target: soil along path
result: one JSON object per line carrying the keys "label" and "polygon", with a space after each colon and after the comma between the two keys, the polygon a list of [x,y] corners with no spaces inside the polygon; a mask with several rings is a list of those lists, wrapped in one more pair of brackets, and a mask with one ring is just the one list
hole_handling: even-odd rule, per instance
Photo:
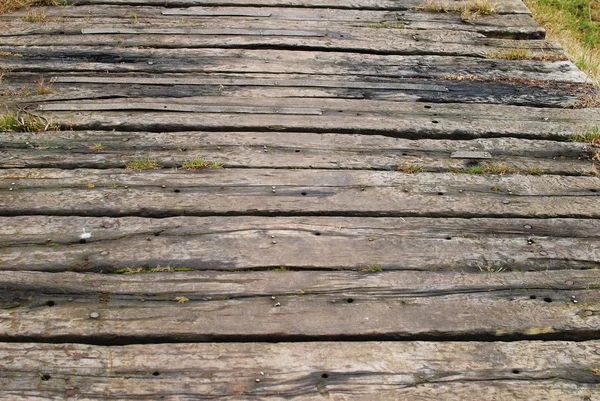
{"label": "soil along path", "polygon": [[533,19],[521,0],[484,1],[340,0],[77,0],[0,14],[0,343],[0,398],[8,400],[184,400],[195,399],[278,400],[421,400],[600,400],[600,111],[594,86]]}

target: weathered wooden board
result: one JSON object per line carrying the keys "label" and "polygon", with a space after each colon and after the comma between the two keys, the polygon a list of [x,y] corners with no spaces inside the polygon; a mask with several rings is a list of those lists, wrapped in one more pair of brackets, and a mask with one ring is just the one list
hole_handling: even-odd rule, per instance
{"label": "weathered wooden board", "polygon": [[600,359],[597,353],[600,341],[575,342],[552,341],[548,342],[485,343],[481,342],[372,342],[278,343],[200,344],[196,343],[135,345],[116,347],[64,344],[1,343],[0,362],[3,366],[0,395],[6,399],[53,400],[71,397],[78,400],[119,399],[156,399],[171,400],[216,398],[223,399],[316,400],[331,399],[371,400],[394,399],[426,400],[433,397],[450,401],[479,400],[489,401],[576,400],[597,401],[598,377],[593,374]]}
{"label": "weathered wooden board", "polygon": [[444,31],[388,30],[361,28],[346,28],[342,31],[273,29],[223,29],[139,27],[100,28],[84,29],[84,35],[48,35],[8,36],[0,37],[0,46],[107,46],[121,48],[137,47],[152,48],[219,48],[260,49],[264,48],[313,51],[337,51],[369,54],[410,55],[440,55],[482,57],[494,52],[508,51],[523,48],[530,49],[535,56],[550,59],[566,59],[564,52],[551,42],[541,41],[514,41],[486,38],[477,33]]}
{"label": "weathered wooden board", "polygon": [[[33,24],[16,21],[12,18],[0,18],[5,20],[7,28],[0,36],[9,36],[27,34],[78,34],[83,28],[105,24],[116,24],[131,23],[134,14],[139,24],[160,24],[180,27],[191,25],[205,27],[243,26],[247,28],[265,29],[281,26],[282,21],[289,25],[302,29],[310,28],[315,29],[336,30],[340,27],[354,26],[381,29],[396,29],[407,28],[423,30],[438,30],[479,32],[492,37],[504,37],[516,39],[544,39],[545,31],[531,16],[524,14],[506,14],[486,16],[481,16],[465,24],[457,13],[430,13],[414,11],[395,12],[342,9],[278,8],[270,7],[211,7],[176,9],[165,9],[153,7],[112,6],[83,6],[71,8],[49,8],[45,10],[49,21],[43,24]],[[27,12],[16,12],[14,15],[25,16]]]}
{"label": "weathered wooden board", "polygon": [[[174,7],[209,6],[243,6],[266,7],[264,6],[289,7],[332,8],[372,10],[408,10],[424,6],[429,3],[424,0],[354,0],[350,1],[346,0],[228,0],[169,0],[167,4],[162,0],[76,0],[72,3],[76,5],[95,5],[99,4],[122,5]],[[512,13],[517,13],[530,14],[530,12],[524,4],[519,0],[493,0],[492,3],[499,13],[503,14]],[[468,4],[468,1],[458,1],[453,4],[457,6]],[[433,3],[444,3],[440,0],[433,0]]]}
{"label": "weathered wooden board", "polygon": [[301,217],[294,218],[228,217],[180,217],[164,219],[150,219],[130,217],[110,218],[20,216],[0,218],[0,270],[79,271],[97,271],[109,272],[126,268],[151,268],[162,267],[223,270],[268,269],[283,266],[295,269],[365,269],[376,265],[385,270],[478,271],[573,269],[593,268],[600,265],[600,223],[596,220],[548,219],[465,219]]}
{"label": "weathered wooden board", "polygon": [[[411,166],[421,167],[423,171],[437,172],[465,170],[478,165],[506,166],[522,173],[580,175],[590,170],[591,164],[586,157],[585,144],[570,142],[536,141],[511,138],[488,138],[469,140],[413,140],[369,135],[259,132],[177,132],[169,133],[90,131],[61,131],[55,132],[23,133],[19,135],[12,133],[0,133],[0,168],[120,168],[144,155],[166,167],[180,167],[184,161],[199,158],[224,163],[225,167],[252,168],[307,168],[389,170]],[[454,152],[476,151],[491,153],[491,159],[482,161],[469,157],[456,158]]]}
{"label": "weathered wooden board", "polygon": [[423,173],[414,175],[391,172],[316,170],[225,169],[192,171],[163,170],[159,172],[111,170],[0,169],[0,185],[3,189],[0,199],[0,213],[4,215],[39,214],[105,216],[137,216],[164,217],[178,215],[317,215],[372,216],[483,217],[563,217],[596,218],[600,215],[598,201],[599,177],[533,176],[518,175],[492,176]]}
{"label": "weathered wooden board", "polygon": [[[466,114],[462,116],[416,116],[410,117],[402,113],[379,114],[361,111],[340,110],[342,111],[324,110],[321,116],[301,116],[273,114],[253,115],[214,113],[161,112],[149,111],[135,115],[136,111],[151,110],[152,104],[137,102],[118,106],[122,108],[123,112],[113,111],[99,112],[95,111],[43,112],[48,120],[61,125],[63,129],[86,130],[111,130],[136,131],[191,131],[196,130],[217,131],[285,131],[374,134],[415,139],[419,138],[442,139],[463,139],[483,137],[517,137],[531,139],[566,140],[574,134],[582,132],[595,126],[593,121],[583,120],[570,122],[501,120],[489,119],[468,119]],[[87,107],[97,111],[98,105],[87,103],[72,106],[84,111]],[[160,103],[162,107],[169,105]],[[172,104],[173,109],[178,105]]]}
{"label": "weathered wooden board", "polygon": [[127,72],[150,73],[262,73],[347,75],[393,77],[443,78],[450,76],[472,76],[488,79],[502,79],[556,81],[576,83],[587,83],[587,76],[569,61],[508,60],[484,59],[471,57],[419,55],[405,56],[312,51],[308,52],[284,50],[202,49],[149,49],[82,47],[68,46],[34,46],[25,48],[18,46],[1,46],[0,51],[22,53],[23,57],[7,57],[2,64],[16,72],[61,73],[69,72],[100,71],[111,73],[123,73]]}
{"label": "weathered wooden board", "polygon": [[[2,307],[0,311],[0,340],[104,343],[161,342],[166,341],[261,340],[274,341],[324,339],[431,339],[507,340],[524,339],[596,339],[600,328],[600,293],[597,289],[599,275],[594,271],[474,274],[468,275],[413,272],[355,273],[271,272],[236,273],[159,273],[126,278],[87,274],[62,273],[2,272]],[[183,297],[189,301],[178,303],[176,297]]]}
{"label": "weathered wooden board", "polygon": [[[225,96],[261,98],[303,97],[384,100],[402,102],[411,101],[436,103],[445,102],[470,102],[521,105],[539,107],[573,107],[584,97],[593,94],[593,88],[578,84],[542,85],[538,83],[518,83],[468,80],[396,79],[369,79],[347,75],[342,82],[337,76],[325,76],[317,75],[310,78],[285,74],[245,74],[241,76],[233,74],[208,76],[201,74],[153,77],[142,75],[94,76],[74,74],[62,74],[52,78],[54,93],[38,96],[34,95],[19,99],[24,102],[104,98],[109,96],[114,98],[156,97],[178,98],[200,96]],[[15,101],[24,88],[35,88],[41,74],[17,73],[12,72],[3,79],[1,87],[13,93]]]}

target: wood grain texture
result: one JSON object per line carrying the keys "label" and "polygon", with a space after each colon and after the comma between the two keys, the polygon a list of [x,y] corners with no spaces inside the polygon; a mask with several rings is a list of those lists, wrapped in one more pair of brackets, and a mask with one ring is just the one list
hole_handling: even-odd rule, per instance
{"label": "wood grain texture", "polygon": [[[396,10],[406,10],[423,6],[427,3],[423,0],[404,0],[400,1],[390,0],[353,0],[351,1],[339,0],[234,0],[169,0],[168,7],[212,6],[257,6],[298,7],[321,8],[336,8],[369,10],[373,9]],[[165,6],[164,0],[76,0],[73,4],[80,5],[107,4],[116,5]],[[530,14],[530,12],[524,4],[518,0],[491,1],[500,13],[519,13]],[[467,1],[458,1],[457,5],[467,4]],[[442,3],[441,1],[435,0],[434,2]]]}
{"label": "wood grain texture", "polygon": [[[79,400],[114,399],[178,400],[210,398],[229,399],[315,400],[330,399],[362,400],[397,399],[426,400],[433,397],[456,401],[475,399],[500,401],[556,399],[597,401],[598,378],[592,372],[598,364],[598,341],[574,342],[551,341],[502,343],[418,342],[387,343],[379,342],[352,343],[348,342],[315,343],[167,344],[104,347],[76,344],[0,344],[0,360],[4,367],[0,395],[6,399],[46,401],[66,398],[66,392]],[[44,374],[52,378],[45,381],[39,379]]]}
{"label": "wood grain texture", "polygon": [[191,215],[316,215],[466,217],[564,217],[593,218],[599,216],[598,193],[600,177],[531,176],[516,175],[496,176],[484,176],[464,174],[423,173],[415,175],[387,172],[313,170],[250,170],[228,169],[189,171],[164,170],[155,172],[142,171],[102,170],[0,169],[0,185],[3,190],[0,199],[0,211],[3,215],[40,214],[107,216],[135,216],[164,217],[184,214]]}
{"label": "wood grain texture", "polygon": [[485,79],[503,79],[555,81],[578,83],[587,83],[587,76],[569,61],[501,60],[454,56],[417,55],[408,56],[349,53],[321,51],[301,52],[290,50],[202,49],[149,49],[113,48],[109,51],[96,47],[54,46],[34,46],[25,48],[18,46],[1,46],[0,51],[21,53],[23,57],[9,57],[3,60],[5,66],[15,72],[33,72],[49,74],[73,72],[152,73],[265,73],[313,75],[317,74],[375,76],[405,78],[442,78],[448,76],[473,76]]}
{"label": "wood grain texture", "polygon": [[[0,20],[5,20],[7,29],[0,33],[0,37],[36,34],[79,34],[81,30],[91,26],[130,24],[131,14],[136,14],[139,24],[156,24],[179,27],[191,24],[198,27],[220,28],[232,25],[239,27],[262,29],[281,27],[283,21],[288,27],[320,29],[334,31],[344,27],[361,27],[384,28],[388,26],[422,30],[435,30],[479,32],[491,37],[505,37],[509,39],[543,39],[546,31],[528,14],[500,14],[488,16],[481,16],[465,24],[457,13],[431,13],[415,11],[389,12],[385,11],[321,8],[259,7],[190,7],[182,9],[166,9],[157,7],[101,5],[65,8],[50,8],[44,9],[49,19],[46,23],[34,25],[0,15]],[[26,15],[26,11],[17,11],[13,15],[21,17]],[[60,23],[55,22],[60,17]]]}
{"label": "wood grain texture", "polygon": [[387,270],[469,271],[576,269],[597,267],[600,263],[598,227],[596,220],[556,219],[451,219],[417,218],[267,217],[182,217],[155,219],[129,217],[111,218],[32,216],[0,217],[0,270],[76,271],[110,272],[126,268],[151,268],[162,267],[223,270],[267,269],[284,267],[302,270],[351,269],[368,269],[373,266]]}
{"label": "wood grain texture", "polygon": [[[236,273],[161,273],[126,276],[114,276],[68,273],[2,272],[2,306],[0,313],[0,340],[105,343],[174,342],[223,340],[261,341],[361,339],[445,339],[495,340],[520,339],[597,339],[600,323],[600,294],[597,290],[598,276],[594,271],[566,272],[463,274],[446,275],[418,272],[352,273],[272,272]],[[89,317],[93,312],[100,314],[97,318]],[[110,283],[124,282],[116,287]]]}
{"label": "wood grain texture", "polygon": [[2,87],[11,92],[16,101],[61,101],[105,98],[109,96],[115,98],[157,97],[178,98],[205,96],[212,97],[226,97],[261,98],[266,97],[281,98],[285,97],[362,99],[400,102],[453,103],[486,103],[524,106],[570,108],[575,106],[595,92],[588,85],[576,84],[545,85],[539,82],[527,82],[432,79],[421,79],[367,78],[348,75],[343,82],[336,76],[315,75],[310,78],[289,74],[219,74],[215,75],[189,74],[185,77],[168,75],[159,77],[131,74],[112,74],[108,76],[91,76],[87,74],[61,74],[52,78],[54,91],[50,94],[23,96],[22,87],[35,88],[40,78],[39,74],[12,72],[3,79]]}
{"label": "wood grain texture", "polygon": [[[224,167],[241,168],[295,168],[393,170],[413,166],[429,172],[467,171],[473,166],[506,166],[523,174],[536,173],[568,175],[580,175],[591,169],[591,162],[585,158],[585,144],[572,142],[538,141],[510,138],[487,138],[468,140],[413,140],[372,135],[261,132],[178,132],[170,133],[83,131],[63,131],[59,132],[24,133],[17,136],[11,133],[0,133],[0,168],[24,167],[29,168],[123,168],[130,162],[140,158],[140,152],[165,167],[180,167],[184,162],[198,158],[224,163]],[[493,157],[489,160],[475,160],[468,158],[453,158],[453,153],[462,151],[489,152]],[[102,148],[94,148],[92,144],[99,144]]]}

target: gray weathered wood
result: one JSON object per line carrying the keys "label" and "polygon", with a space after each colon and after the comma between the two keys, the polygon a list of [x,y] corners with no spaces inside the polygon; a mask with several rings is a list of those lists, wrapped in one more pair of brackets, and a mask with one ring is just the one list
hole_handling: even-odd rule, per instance
{"label": "gray weathered wood", "polygon": [[[597,289],[599,276],[595,271],[567,272],[460,274],[445,275],[417,272],[355,273],[272,272],[236,273],[162,273],[134,275],[130,277],[67,273],[3,272],[1,278],[3,307],[0,311],[0,340],[106,343],[111,342],[168,341],[255,340],[284,341],[294,339],[445,339],[496,340],[519,339],[584,339],[597,338],[600,321],[600,293]],[[182,304],[175,301],[178,296],[190,300]],[[97,320],[89,317],[94,311],[99,314]]]}
{"label": "gray weathered wood", "polygon": [[[154,399],[175,400],[212,398],[247,400],[252,399],[297,400],[347,399],[369,401],[400,399],[423,400],[434,398],[452,401],[476,400],[491,401],[581,400],[597,401],[597,378],[593,373],[599,358],[596,352],[600,345],[598,341],[575,342],[551,341],[542,343],[529,341],[508,343],[462,342],[370,342],[280,343],[202,344],[194,343],[133,345],[118,347],[65,344],[1,343],[0,360],[4,368],[3,386],[0,395],[6,399],[24,399],[46,401],[66,398],[67,393],[79,400],[138,399]],[[39,379],[45,373],[50,380]]]}
{"label": "gray weathered wood", "polygon": [[[191,24],[208,28],[226,27],[233,19],[239,27],[242,22],[244,27],[258,29],[279,29],[283,23],[296,29],[322,29],[335,31],[350,26],[380,28],[392,27],[425,30],[445,30],[449,32],[469,31],[482,33],[489,36],[517,39],[544,39],[545,31],[531,16],[523,14],[508,14],[481,16],[465,24],[457,13],[430,13],[414,11],[395,12],[342,9],[279,8],[223,7],[211,7],[176,9],[164,9],[156,7],[138,7],[114,6],[81,6],[68,9],[68,19],[64,19],[64,8],[49,8],[45,10],[49,19],[46,23],[34,25],[5,18],[7,28],[0,36],[9,36],[35,34],[77,34],[83,29],[104,24],[116,24],[129,23],[132,14],[137,15],[141,24],[159,24],[179,27]],[[17,12],[17,16],[25,16],[26,12]],[[60,25],[53,18],[62,18]],[[261,16],[270,18],[255,18]]]}
{"label": "gray weathered wood", "polygon": [[135,72],[141,73],[261,73],[354,75],[367,76],[396,77],[442,78],[450,76],[473,76],[483,79],[502,79],[556,81],[585,84],[588,77],[569,61],[503,60],[427,55],[412,56],[365,54],[319,51],[303,52],[284,50],[199,49],[152,49],[114,48],[108,53],[94,47],[57,46],[33,46],[25,48],[17,46],[1,46],[0,51],[20,52],[24,57],[7,57],[3,64],[15,72],[78,72],[99,71],[113,73]]}
{"label": "gray weathered wood", "polygon": [[585,156],[585,144],[574,142],[537,141],[511,138],[486,138],[470,140],[412,140],[371,135],[262,132],[180,132],[169,133],[90,131],[62,131],[56,132],[23,133],[17,136],[12,133],[0,133],[0,167],[57,168],[120,168],[144,155],[166,167],[180,167],[185,161],[198,158],[224,163],[225,167],[276,168],[306,168],[395,170],[402,167],[415,166],[431,172],[466,171],[478,163],[477,159],[456,159],[451,156],[456,152],[482,152],[492,154],[492,159],[479,163],[480,165],[504,166],[521,173],[583,175],[591,169],[591,162]]}
{"label": "gray weathered wood", "polygon": [[[335,8],[350,9],[373,10],[408,10],[426,5],[428,1],[420,0],[404,0],[400,1],[390,0],[357,0],[353,1],[341,0],[221,0],[169,0],[167,5],[171,7],[214,6],[255,6],[262,7],[267,6],[290,7]],[[75,0],[73,4],[80,5],[109,4],[120,5],[165,6],[164,0]],[[499,13],[517,13],[530,14],[530,12],[524,4],[519,0],[494,0],[492,3]],[[454,4],[458,6],[469,3],[468,1],[459,1]],[[434,3],[443,3],[439,0],[434,0]]]}
{"label": "gray weathered wood", "polygon": [[413,175],[394,172],[341,171],[321,170],[251,170],[227,169],[192,171],[188,172],[171,170],[137,172],[118,170],[98,170],[6,169],[0,171],[0,186],[3,190],[0,199],[0,213],[4,215],[42,214],[106,216],[123,216],[130,215],[160,217],[179,215],[324,215],[475,217],[564,217],[595,218],[599,216],[598,197],[600,177],[533,176],[516,175],[496,176],[477,176],[465,174],[438,174],[424,173]]}
{"label": "gray weathered wood", "polygon": [[131,267],[159,267],[227,270],[264,269],[285,266],[296,269],[364,269],[376,265],[385,270],[462,271],[534,270],[591,268],[600,265],[600,227],[596,220],[548,219],[465,219],[301,217],[279,218],[239,217],[181,217],[162,219],[150,219],[131,217],[111,218],[21,216],[0,218],[0,270],[79,271],[111,271]]}

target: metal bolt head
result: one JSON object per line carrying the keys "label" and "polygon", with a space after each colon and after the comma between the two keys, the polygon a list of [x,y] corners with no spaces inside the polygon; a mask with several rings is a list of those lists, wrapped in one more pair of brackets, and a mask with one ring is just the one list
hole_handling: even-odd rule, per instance
{"label": "metal bolt head", "polygon": [[89,313],[91,314],[89,315],[91,319],[98,319],[100,316],[101,315],[97,312],[91,312],[93,313]]}

